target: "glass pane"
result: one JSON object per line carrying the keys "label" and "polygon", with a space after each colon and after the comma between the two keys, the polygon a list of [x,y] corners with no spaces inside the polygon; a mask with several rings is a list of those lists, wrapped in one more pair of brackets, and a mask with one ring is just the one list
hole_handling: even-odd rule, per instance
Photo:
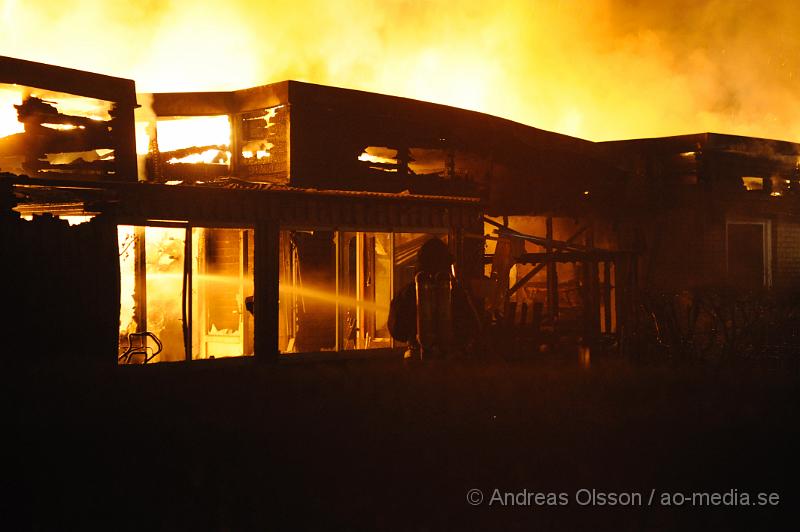
{"label": "glass pane", "polygon": [[[183,360],[184,354],[182,307],[184,242],[185,230],[181,228],[168,228],[133,226],[118,226],[118,235],[121,289],[119,343],[122,363],[136,363]],[[159,342],[164,346],[159,353]]]}
{"label": "glass pane", "polygon": [[364,238],[364,250],[362,266],[364,271],[362,277],[364,285],[361,312],[363,319],[362,336],[364,348],[376,348],[391,347],[391,339],[387,325],[389,307],[392,295],[391,270],[391,233],[365,233]]}
{"label": "glass pane", "polygon": [[185,229],[181,228],[146,227],[144,232],[145,242],[146,330],[157,336],[163,345],[163,351],[152,361],[174,361],[185,360],[183,334],[182,306]]}
{"label": "glass pane", "polygon": [[341,232],[340,236],[341,256],[339,287],[341,321],[342,347],[346,349],[359,349],[360,338],[359,331],[359,310],[357,304],[359,296],[359,265],[360,248],[362,241],[357,232]]}
{"label": "glass pane", "polygon": [[245,309],[245,299],[253,294],[252,250],[252,230],[209,228],[192,228],[192,358],[197,359],[252,355],[252,315]]}
{"label": "glass pane", "polygon": [[337,306],[336,283],[336,244],[333,231],[282,231],[280,236],[279,327],[279,351],[287,353],[332,350],[336,349],[336,312]]}
{"label": "glass pane", "polygon": [[120,326],[119,330],[120,340],[119,344],[121,352],[127,347],[127,334],[137,332],[138,328],[135,316],[136,304],[135,297],[136,275],[136,251],[137,251],[135,230],[134,226],[118,226],[118,235],[120,270]]}

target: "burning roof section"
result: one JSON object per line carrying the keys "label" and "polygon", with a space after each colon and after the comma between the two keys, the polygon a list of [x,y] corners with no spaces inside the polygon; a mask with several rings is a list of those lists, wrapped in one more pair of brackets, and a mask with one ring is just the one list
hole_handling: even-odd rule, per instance
{"label": "burning roof section", "polygon": [[[594,143],[538,129],[480,113],[408,99],[292,81],[287,81],[256,88],[224,93],[159,93],[139,98],[151,102],[150,122],[145,129],[152,136],[147,150],[147,178],[155,181],[192,180],[204,182],[213,176],[231,175],[245,181],[273,183],[305,188],[482,197],[495,212],[533,212],[560,206],[585,204],[587,190],[619,173],[597,157]],[[178,135],[183,144],[174,144],[172,131],[193,131],[198,135],[215,119],[218,135],[194,140],[190,134]]]}
{"label": "burning roof section", "polygon": [[138,94],[138,103],[133,81],[3,57],[0,82],[0,171],[40,178],[86,179],[219,186],[247,183],[324,190],[340,190],[481,198],[490,212],[512,214],[587,208],[587,199],[603,199],[602,187],[618,179],[620,173],[598,157],[595,143],[538,129],[480,113],[408,99],[292,81],[229,92]]}
{"label": "burning roof section", "polygon": [[137,168],[134,130],[135,86],[133,81],[0,56],[0,170],[35,177],[59,177],[101,180],[135,181]]}
{"label": "burning roof section", "polygon": [[711,133],[701,133],[670,137],[628,140],[599,143],[600,147],[620,165],[627,169],[631,178],[629,190],[649,191],[652,200],[662,204],[678,201],[685,202],[688,195],[729,202],[778,201],[785,203],[800,199],[800,144],[776,140]]}

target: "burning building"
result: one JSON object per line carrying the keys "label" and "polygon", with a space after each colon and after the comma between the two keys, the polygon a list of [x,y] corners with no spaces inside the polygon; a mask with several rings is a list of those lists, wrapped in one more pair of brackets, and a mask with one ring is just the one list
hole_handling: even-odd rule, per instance
{"label": "burning building", "polygon": [[413,278],[416,249],[433,235],[446,241],[456,261],[456,275],[470,290],[502,337],[555,338],[568,334],[592,343],[605,338],[617,343],[634,324],[640,290],[653,286],[687,287],[712,275],[757,286],[790,285],[799,277],[792,248],[799,240],[793,194],[797,181],[797,145],[712,134],[598,144],[471,111],[407,99],[291,81],[231,92],[137,94],[133,81],[0,57],[0,172],[4,172],[2,228],[9,290],[6,300],[15,302],[14,326],[35,353],[78,352],[106,359],[114,352],[122,363],[254,356],[269,360],[308,352],[393,353],[398,346],[385,325],[392,296]]}
{"label": "burning building", "polygon": [[800,145],[788,142],[720,134],[706,133],[672,137],[609,142],[601,144],[628,171],[632,203],[647,214],[640,217],[641,240],[648,250],[643,256],[642,270],[649,286],[662,289],[690,288],[711,283],[727,283],[750,289],[774,287],[786,291],[796,289],[800,278],[800,256],[796,252],[800,234],[797,194],[800,183]]}

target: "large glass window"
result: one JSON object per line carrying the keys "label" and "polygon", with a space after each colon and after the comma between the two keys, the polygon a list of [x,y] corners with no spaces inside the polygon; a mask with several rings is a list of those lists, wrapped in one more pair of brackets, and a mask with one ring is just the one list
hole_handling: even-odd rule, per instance
{"label": "large glass window", "polygon": [[340,287],[340,310],[342,327],[343,349],[361,349],[385,347],[391,347],[391,337],[387,329],[388,312],[392,294],[392,276],[391,272],[392,256],[392,233],[344,232],[341,236],[340,262],[341,266]]}
{"label": "large glass window", "polygon": [[[178,227],[120,226],[118,230],[121,280],[120,345],[121,363],[157,362],[185,360],[188,348],[193,359],[253,355],[253,317],[246,309],[247,298],[253,294],[253,231],[246,229],[215,229]],[[186,268],[186,249],[191,249],[191,268]],[[186,235],[190,236],[190,246],[186,246]]]}
{"label": "large glass window", "polygon": [[[254,317],[248,305],[254,295],[254,229],[189,227],[175,224],[171,226],[119,226],[119,241],[121,279],[120,352],[122,363],[158,362],[254,355]],[[387,327],[390,303],[394,294],[414,280],[417,253],[421,245],[434,235],[446,241],[446,236],[421,233],[353,232],[316,230],[282,230],[279,241],[279,285],[278,350],[283,353],[386,348],[395,346]]]}
{"label": "large glass window", "polygon": [[[184,359],[182,304],[185,237],[185,228],[121,226],[118,231],[120,250],[121,282],[120,347],[124,350],[128,347],[141,347],[130,357],[129,362],[141,362],[152,354],[156,356],[151,361],[172,361]],[[133,336],[129,338],[128,334],[148,332],[155,336]]]}
{"label": "large glass window", "polygon": [[246,308],[246,298],[253,295],[253,230],[230,229],[192,228],[192,359],[253,355],[253,316]]}
{"label": "large glass window", "polygon": [[279,350],[286,353],[331,350],[335,350],[337,345],[336,322],[337,300],[336,235],[333,231],[281,231],[280,238],[279,326]]}
{"label": "large glass window", "polygon": [[[423,233],[345,232],[285,230],[280,233],[280,281],[279,350],[283,353],[318,351],[386,348],[395,346],[387,327],[389,309],[392,297],[405,284],[413,282],[416,266],[416,256],[420,246],[434,235]],[[446,240],[446,235],[437,235],[441,239]]]}

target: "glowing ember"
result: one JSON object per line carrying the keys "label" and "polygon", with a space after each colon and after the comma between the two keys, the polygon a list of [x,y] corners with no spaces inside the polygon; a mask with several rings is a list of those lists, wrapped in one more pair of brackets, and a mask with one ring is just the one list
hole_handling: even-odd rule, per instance
{"label": "glowing ember", "polygon": [[[269,151],[266,149],[264,150],[258,150],[254,153],[253,151],[249,150],[243,150],[242,155],[244,158],[249,159],[253,158],[254,156],[258,159],[267,158],[271,156]],[[268,143],[266,147],[269,148],[273,147],[274,144]]]}
{"label": "glowing ember", "polygon": [[200,163],[209,164],[227,164],[231,154],[229,151],[223,152],[220,150],[210,149],[204,151],[201,153],[196,153],[180,158],[170,158],[167,162],[171,164],[180,163],[185,163],[196,164]]}

